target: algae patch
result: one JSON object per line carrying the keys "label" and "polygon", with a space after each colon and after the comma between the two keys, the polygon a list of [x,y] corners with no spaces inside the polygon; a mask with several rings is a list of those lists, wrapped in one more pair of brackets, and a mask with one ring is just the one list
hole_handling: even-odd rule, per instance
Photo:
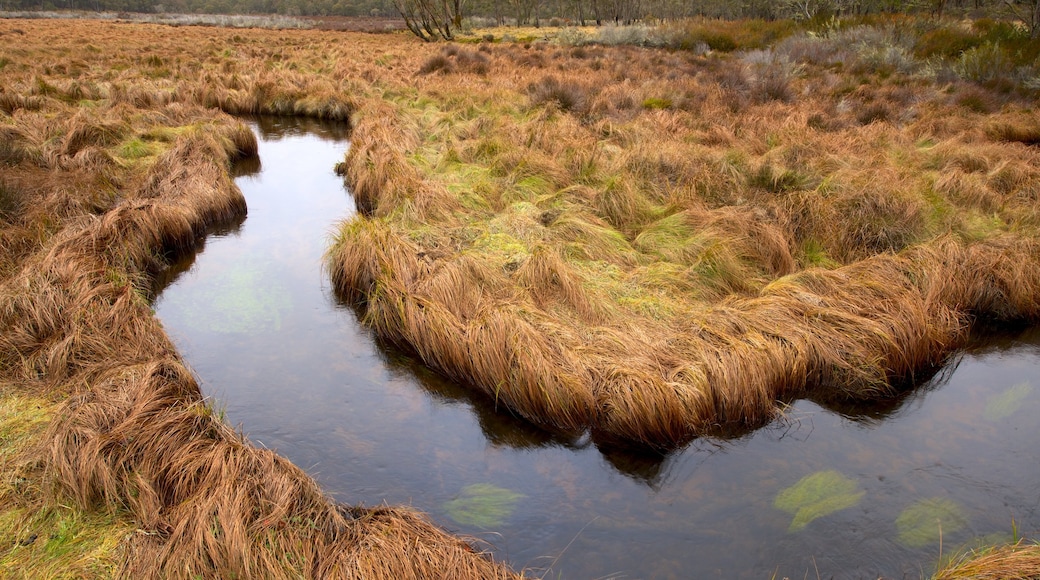
{"label": "algae patch", "polygon": [[266,275],[262,268],[248,263],[238,263],[221,272],[214,280],[205,280],[205,286],[190,300],[175,300],[170,305],[181,311],[184,319],[191,326],[216,333],[237,334],[279,329],[284,316],[292,306],[290,293],[285,287],[268,282],[278,278]]}
{"label": "algae patch", "polygon": [[1005,418],[1015,413],[1020,407],[1023,401],[1033,393],[1033,386],[1025,381],[1014,385],[989,399],[987,403],[983,414],[986,420],[993,421],[997,421]]}
{"label": "algae patch", "polygon": [[856,505],[860,502],[865,492],[860,490],[856,481],[834,470],[827,470],[814,473],[804,477],[792,486],[781,491],[774,500],[775,507],[794,516],[789,528],[790,533],[804,529],[813,520]]}
{"label": "algae patch", "polygon": [[899,541],[907,546],[918,548],[938,542],[942,535],[962,529],[967,522],[959,505],[951,500],[943,498],[929,498],[915,503],[904,510],[896,520]]}
{"label": "algae patch", "polygon": [[457,498],[449,501],[444,504],[445,509],[450,517],[457,523],[488,528],[501,526],[514,510],[516,502],[525,496],[516,492],[490,484],[480,483],[467,486]]}

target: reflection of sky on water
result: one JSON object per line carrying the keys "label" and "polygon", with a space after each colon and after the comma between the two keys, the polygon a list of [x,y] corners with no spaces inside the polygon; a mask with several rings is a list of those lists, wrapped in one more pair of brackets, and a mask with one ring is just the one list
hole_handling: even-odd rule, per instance
{"label": "reflection of sky on water", "polygon": [[[238,181],[249,203],[249,218],[209,237],[202,254],[188,260],[154,305],[163,323],[203,382],[204,389],[257,444],[277,449],[316,477],[331,494],[344,502],[410,504],[451,529],[487,538],[514,567],[547,567],[568,577],[747,578],[822,576],[842,578],[923,576],[931,572],[938,544],[915,549],[899,543],[895,522],[906,507],[929,498],[953,499],[965,515],[966,527],[944,536],[944,553],[975,536],[1010,532],[1012,517],[1026,535],[1040,527],[1040,444],[1040,392],[1033,383],[1040,372],[1040,336],[1035,332],[1016,343],[990,341],[992,346],[971,351],[925,386],[896,401],[872,407],[795,402],[780,421],[752,433],[717,441],[699,440],[668,456],[599,447],[587,437],[573,439],[547,433],[496,411],[493,405],[415,365],[407,356],[376,343],[350,308],[336,305],[319,264],[335,222],[353,213],[353,205],[332,168],[346,149],[344,130],[325,128],[321,138],[285,119],[261,119],[260,166],[246,167]],[[799,531],[789,532],[793,515],[773,506],[776,495],[811,473],[832,470],[855,481],[864,496],[856,505],[815,519]],[[488,484],[520,494],[501,527],[489,531],[451,521],[448,508],[476,484]],[[221,322],[235,304],[250,324]]]}

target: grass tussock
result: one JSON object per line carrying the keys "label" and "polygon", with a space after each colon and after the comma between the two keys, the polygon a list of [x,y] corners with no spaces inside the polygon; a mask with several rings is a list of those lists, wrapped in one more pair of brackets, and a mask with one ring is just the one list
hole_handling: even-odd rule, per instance
{"label": "grass tussock", "polygon": [[[669,448],[725,424],[756,425],[773,417],[779,401],[805,396],[834,400],[888,397],[941,365],[977,319],[1036,321],[1036,217],[1027,131],[1033,116],[1028,101],[981,82],[947,89],[924,73],[908,34],[882,23],[840,28],[810,38],[773,23],[703,31],[692,21],[672,32],[716,52],[677,53],[627,46],[596,46],[590,35],[571,49],[501,43],[481,47],[493,75],[461,70],[448,49],[424,48],[401,58],[409,72],[429,67],[429,73],[407,78],[379,77],[396,88],[365,102],[353,139],[344,167],[363,213],[344,224],[326,262],[338,291],[360,305],[376,333],[414,351],[430,365],[477,388],[522,416],[554,428],[591,430],[595,436]],[[937,35],[927,51],[946,51]]]}
{"label": "grass tussock", "polygon": [[[224,31],[148,29],[171,43],[141,66],[125,67],[144,35],[138,28],[91,23],[18,22],[32,42],[0,36],[5,55],[13,42],[39,66],[4,68],[0,195],[0,458],[0,531],[17,541],[0,555],[3,568],[35,576],[125,576],[139,578],[223,577],[512,578],[517,575],[487,557],[473,544],[445,533],[419,514],[402,508],[356,508],[332,502],[304,472],[271,451],[254,448],[212,411],[148,306],[149,279],[174,255],[194,249],[208,226],[243,216],[247,206],[230,176],[232,160],[256,155],[257,144],[249,128],[220,112],[277,112],[345,119],[353,110],[353,96],[331,87],[330,75],[298,69],[302,62],[316,63],[309,48],[289,57],[295,66],[283,68],[280,50],[293,52],[293,42],[258,43],[241,62],[208,36]],[[410,266],[416,280],[423,271],[398,239],[376,238],[393,250],[370,267]],[[99,69],[73,67],[62,50],[89,37]],[[437,216],[438,188],[428,188],[428,196],[402,190],[398,196],[415,200],[412,215]],[[73,68],[81,70],[75,87],[63,77]],[[519,336],[508,329],[501,340],[517,342]],[[254,31],[270,40],[277,32]],[[366,288],[364,278],[350,283]]]}
{"label": "grass tussock", "polygon": [[1014,544],[987,548],[968,552],[952,559],[940,568],[933,577],[934,580],[1024,580],[1040,576],[1040,546],[1024,541],[1020,541]]}

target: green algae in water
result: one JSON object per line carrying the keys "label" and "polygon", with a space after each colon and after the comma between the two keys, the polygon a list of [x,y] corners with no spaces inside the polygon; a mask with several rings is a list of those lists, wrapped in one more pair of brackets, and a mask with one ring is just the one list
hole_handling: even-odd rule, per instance
{"label": "green algae in water", "polygon": [[1010,387],[989,399],[984,410],[984,418],[990,421],[997,421],[1005,418],[1015,413],[1020,407],[1023,401],[1031,395],[1034,389],[1032,385],[1026,382],[1022,382]]}
{"label": "green algae in water", "polygon": [[525,496],[516,492],[490,484],[480,483],[465,487],[459,497],[445,503],[444,507],[450,517],[459,524],[472,525],[487,528],[500,527],[514,510],[516,502]]}
{"label": "green algae in water", "polygon": [[185,321],[191,326],[216,333],[237,334],[280,329],[283,314],[292,306],[289,291],[278,284],[259,267],[248,263],[238,263],[223,271],[215,281],[201,289],[189,303],[179,301],[175,304],[181,311]]}
{"label": "green algae in water", "polygon": [[781,491],[774,500],[775,507],[794,516],[788,531],[793,532],[801,530],[814,520],[832,513],[854,506],[860,502],[865,492],[860,490],[856,481],[834,470],[827,470],[814,473],[804,477],[792,486]]}
{"label": "green algae in water", "polygon": [[895,521],[898,532],[898,538],[901,543],[914,548],[921,548],[938,542],[943,535],[962,529],[967,522],[959,505],[951,500],[937,497],[919,501],[906,508]]}

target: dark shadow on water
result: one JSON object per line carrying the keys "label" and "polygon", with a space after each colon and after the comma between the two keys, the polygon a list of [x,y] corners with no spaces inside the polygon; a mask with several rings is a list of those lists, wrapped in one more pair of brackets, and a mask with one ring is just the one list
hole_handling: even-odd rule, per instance
{"label": "dark shadow on water", "polygon": [[219,238],[237,236],[246,220],[247,214],[241,214],[228,222],[211,225],[201,237],[197,240],[195,249],[181,254],[167,253],[163,256],[169,266],[153,275],[150,288],[147,297],[149,301],[154,301],[164,290],[175,282],[193,266],[198,256],[204,252],[207,240],[211,238]]}
{"label": "dark shadow on water", "polygon": [[268,141],[277,141],[286,137],[299,136],[314,136],[327,141],[347,141],[350,136],[351,129],[349,124],[344,122],[334,122],[304,117],[289,117],[266,115],[243,116],[242,119],[253,123],[261,138]]}
{"label": "dark shadow on water", "polygon": [[[554,446],[575,449],[587,448],[588,444],[581,434],[569,433],[547,429],[514,414],[483,393],[473,388],[468,388],[425,366],[417,356],[368,331],[371,339],[375,342],[379,356],[390,371],[410,378],[428,394],[443,403],[467,405],[475,415],[484,435],[492,445],[523,449],[529,449]],[[342,299],[337,299],[337,307],[350,311],[357,320],[363,320],[363,313],[360,308]]]}
{"label": "dark shadow on water", "polygon": [[260,174],[262,170],[262,164],[259,156],[253,156],[236,160],[232,167],[232,176],[235,178],[256,176]]}
{"label": "dark shadow on water", "polygon": [[[466,387],[425,366],[416,354],[403,351],[396,345],[372,336],[388,365],[412,376],[427,393],[445,402],[468,405],[475,414],[485,436],[491,444],[523,449],[552,446],[580,449],[593,445],[616,471],[657,490],[668,473],[667,466],[670,458],[692,447],[712,453],[722,453],[764,429],[775,430],[777,437],[785,437],[784,432],[797,430],[784,415],[758,425],[724,424],[704,435],[664,449],[618,440],[599,432],[573,434],[558,432],[516,416],[476,389]],[[892,396],[866,400],[833,395],[837,390],[821,386],[811,389],[805,396],[783,401],[789,404],[805,399],[866,429],[874,428],[904,412],[915,401],[948,383],[966,354],[975,355],[1033,345],[1040,355],[1040,328],[1004,327],[981,327],[973,332],[964,348],[950,355],[943,364],[916,372],[910,381],[896,385]],[[338,307],[350,310],[359,321],[364,319],[364,306],[337,295]]]}

